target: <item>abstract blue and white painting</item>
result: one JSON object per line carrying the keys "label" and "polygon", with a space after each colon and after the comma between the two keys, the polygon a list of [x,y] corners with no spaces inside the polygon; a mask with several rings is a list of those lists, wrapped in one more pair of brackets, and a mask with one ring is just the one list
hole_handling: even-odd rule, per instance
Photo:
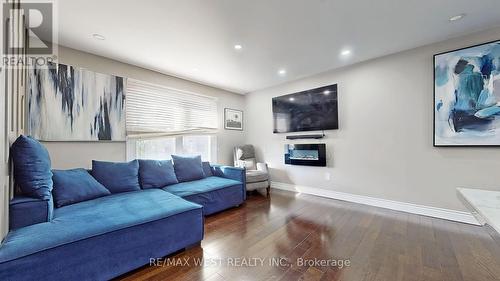
{"label": "abstract blue and white painting", "polygon": [[27,107],[28,115],[28,133],[36,139],[47,141],[98,141],[102,140],[113,141],[125,141],[125,105],[124,78],[95,72],[62,64],[52,64],[44,67],[34,67],[29,70],[28,79]]}
{"label": "abstract blue and white painting", "polygon": [[445,53],[434,56],[435,73],[434,78],[434,107],[435,119],[434,146],[495,146],[500,145],[500,41],[497,41],[476,46]]}

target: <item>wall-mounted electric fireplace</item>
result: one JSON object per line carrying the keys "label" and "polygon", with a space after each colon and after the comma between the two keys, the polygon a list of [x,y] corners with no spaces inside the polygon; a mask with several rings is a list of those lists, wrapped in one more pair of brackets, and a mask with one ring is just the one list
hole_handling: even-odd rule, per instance
{"label": "wall-mounted electric fireplace", "polygon": [[285,144],[285,152],[284,156],[285,160],[285,164],[295,165],[314,166],[326,166],[326,144]]}

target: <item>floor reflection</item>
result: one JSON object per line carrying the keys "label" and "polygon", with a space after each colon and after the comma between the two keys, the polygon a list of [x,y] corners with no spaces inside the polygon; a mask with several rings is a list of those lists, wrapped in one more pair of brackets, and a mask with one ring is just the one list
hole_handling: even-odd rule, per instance
{"label": "floor reflection", "polygon": [[[205,236],[201,245],[169,257],[188,260],[189,264],[158,266],[146,266],[119,279],[126,280],[337,280],[500,280],[500,247],[492,237],[482,228],[368,206],[287,192],[273,191],[270,199],[253,193],[242,206],[207,217],[205,223]],[[255,259],[261,260],[262,264],[250,263]],[[468,263],[472,266],[459,266]]]}

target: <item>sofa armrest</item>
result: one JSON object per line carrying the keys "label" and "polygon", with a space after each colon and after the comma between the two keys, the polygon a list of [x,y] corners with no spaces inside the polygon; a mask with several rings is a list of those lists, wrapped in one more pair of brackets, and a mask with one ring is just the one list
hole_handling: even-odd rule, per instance
{"label": "sofa armrest", "polygon": [[10,201],[9,208],[9,227],[11,230],[27,226],[34,224],[51,221],[53,216],[53,209],[54,207],[52,197],[49,199],[39,199],[30,197],[22,196],[16,196]]}
{"label": "sofa armrest", "polygon": [[256,164],[257,170],[262,171],[268,173],[268,167],[266,163],[258,163]]}
{"label": "sofa armrest", "polygon": [[240,181],[244,184],[246,182],[245,169],[237,167],[218,165],[213,165],[213,171],[215,176],[222,177],[235,180]]}
{"label": "sofa armrest", "polygon": [[216,165],[212,165],[213,171],[215,176],[226,178],[242,182],[243,194],[243,201],[246,200],[246,173],[244,168],[233,167],[229,166]]}

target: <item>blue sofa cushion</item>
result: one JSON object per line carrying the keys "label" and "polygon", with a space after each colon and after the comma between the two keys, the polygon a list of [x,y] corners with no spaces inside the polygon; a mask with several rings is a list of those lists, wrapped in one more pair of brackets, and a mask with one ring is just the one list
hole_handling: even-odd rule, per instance
{"label": "blue sofa cushion", "polygon": [[177,179],[180,182],[185,182],[189,181],[198,180],[204,178],[205,176],[202,165],[201,156],[182,156],[172,155],[172,158]]}
{"label": "blue sofa cushion", "polygon": [[117,193],[131,191],[136,191],[141,189],[139,183],[139,162],[136,160],[121,163],[115,162],[107,162],[92,160],[92,176],[103,185],[112,193]]}
{"label": "blue sofa cushion", "polygon": [[60,207],[71,204],[93,199],[111,194],[106,188],[89,174],[87,170],[80,168],[79,169],[63,170],[53,170],[53,180],[54,184],[53,195],[56,207]]}
{"label": "blue sofa cushion", "polygon": [[180,183],[165,187],[164,190],[180,197],[184,197],[196,194],[203,193],[235,185],[242,185],[242,183],[238,181],[230,179],[213,176],[194,181]]}
{"label": "blue sofa cushion", "polygon": [[[85,239],[158,220],[196,209],[202,209],[200,205],[187,201],[167,192],[157,189],[150,189],[133,192],[120,193],[70,205],[55,209],[53,221],[49,222],[36,224],[10,231],[4,241],[0,251],[0,265],[5,262],[24,257],[39,252]],[[111,244],[118,243],[114,241],[107,241]],[[175,224],[170,227],[175,228]]]}
{"label": "blue sofa cushion", "polygon": [[213,175],[212,168],[209,162],[202,162],[202,166],[205,178],[206,177],[214,176]]}
{"label": "blue sofa cushion", "polygon": [[172,162],[169,160],[139,160],[139,172],[140,182],[143,189],[154,188],[159,188],[178,183]]}
{"label": "blue sofa cushion", "polygon": [[21,135],[17,139],[12,145],[11,150],[11,154],[14,167],[14,178],[16,183],[20,188],[21,192],[25,195],[36,198],[43,199],[51,199],[51,191],[53,187],[51,167],[51,163],[48,151],[40,142],[32,138]]}

